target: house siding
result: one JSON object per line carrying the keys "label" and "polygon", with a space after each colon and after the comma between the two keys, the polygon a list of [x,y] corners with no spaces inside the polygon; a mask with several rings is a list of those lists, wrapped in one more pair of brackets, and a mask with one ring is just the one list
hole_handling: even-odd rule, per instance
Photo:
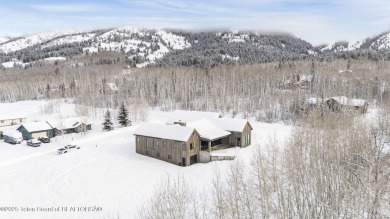
{"label": "house siding", "polygon": [[12,119],[0,119],[0,127],[10,126],[15,125],[21,124],[26,122],[26,118],[16,118]]}
{"label": "house siding", "polygon": [[[186,142],[167,139],[156,138],[145,136],[136,135],[135,142],[136,140],[136,153],[151,157],[168,162],[174,164],[183,166],[183,158],[185,158],[184,166],[190,166],[190,157],[198,154],[200,146],[199,136],[197,132],[194,131]],[[194,149],[190,150],[190,145],[193,143]],[[181,150],[183,145],[185,145],[185,151]],[[172,157],[169,160],[169,154]]]}
{"label": "house siding", "polygon": [[247,123],[244,128],[243,132],[241,134],[241,147],[246,147],[250,145],[251,145],[251,138],[252,138],[251,134],[251,130],[252,130],[250,126],[249,127],[249,123]]}

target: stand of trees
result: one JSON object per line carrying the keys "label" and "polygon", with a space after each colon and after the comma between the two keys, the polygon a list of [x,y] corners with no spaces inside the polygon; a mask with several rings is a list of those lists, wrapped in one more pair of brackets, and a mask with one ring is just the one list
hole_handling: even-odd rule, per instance
{"label": "stand of trees", "polygon": [[[308,97],[320,97],[345,96],[349,98],[360,98],[368,100],[370,104],[380,104],[389,97],[389,89],[390,77],[386,70],[390,67],[390,62],[382,61],[377,62],[365,60],[360,61],[339,59],[331,61],[317,61],[313,60],[290,62],[282,62],[248,65],[233,65],[227,64],[207,69],[191,67],[176,67],[132,69],[123,69],[123,62],[109,65],[87,65],[76,68],[69,66],[66,62],[59,66],[59,73],[55,73],[56,66],[47,66],[25,69],[11,69],[0,72],[0,101],[4,102],[24,100],[68,98],[74,99],[77,104],[98,108],[108,108],[117,109],[122,101],[137,105],[139,109],[130,109],[138,112],[149,107],[156,107],[166,111],[178,109],[206,111],[215,111],[243,118],[254,117],[259,121],[272,122],[278,121],[295,122],[302,116],[302,105]],[[304,88],[286,89],[286,83],[308,76],[314,77],[312,81]],[[107,87],[107,83],[115,83],[119,91],[112,91]],[[339,70],[345,70],[349,67],[351,71],[340,74]],[[105,58],[98,55],[92,59]],[[128,118],[135,122],[135,118]]]}

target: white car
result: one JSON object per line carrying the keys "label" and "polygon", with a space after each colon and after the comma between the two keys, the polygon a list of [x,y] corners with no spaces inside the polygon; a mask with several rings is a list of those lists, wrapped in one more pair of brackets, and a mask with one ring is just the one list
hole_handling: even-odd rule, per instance
{"label": "white car", "polygon": [[67,153],[69,151],[80,149],[80,147],[76,145],[66,145],[65,147],[58,149],[58,153],[61,154]]}
{"label": "white car", "polygon": [[27,145],[29,146],[38,147],[41,145],[41,141],[40,141],[36,139],[31,139],[27,141]]}

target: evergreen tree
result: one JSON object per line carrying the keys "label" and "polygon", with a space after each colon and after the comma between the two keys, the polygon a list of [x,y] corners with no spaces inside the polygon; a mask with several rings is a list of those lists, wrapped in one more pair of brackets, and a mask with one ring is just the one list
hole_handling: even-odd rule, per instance
{"label": "evergreen tree", "polygon": [[104,116],[104,121],[102,125],[103,125],[103,130],[109,131],[114,129],[113,122],[112,124],[111,118],[111,114],[109,110],[107,110]]}
{"label": "evergreen tree", "polygon": [[118,118],[117,116],[118,121],[121,125],[126,127],[130,125],[131,125],[131,121],[128,118],[128,114],[129,114],[127,109],[123,101],[122,101],[121,105],[119,109]]}

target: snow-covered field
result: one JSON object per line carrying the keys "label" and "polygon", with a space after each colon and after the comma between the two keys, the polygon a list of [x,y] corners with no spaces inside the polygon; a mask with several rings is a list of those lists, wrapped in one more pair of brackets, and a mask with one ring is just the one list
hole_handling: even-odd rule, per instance
{"label": "snow-covered field", "polygon": [[[83,136],[79,133],[55,137],[52,142],[36,148],[27,146],[25,142],[16,146],[0,141],[0,208],[11,207],[6,210],[0,210],[0,218],[134,218],[137,210],[153,193],[162,178],[168,174],[173,175],[181,174],[188,179],[191,184],[196,182],[197,188],[205,188],[210,187],[214,170],[217,166],[222,173],[233,161],[222,161],[205,164],[197,164],[187,167],[180,167],[135,153],[135,147],[133,133],[138,124],[124,128],[117,127],[111,132],[101,132],[102,117],[91,118],[94,122],[92,131]],[[265,143],[272,137],[282,141],[288,137],[292,128],[281,124],[268,124],[251,121],[253,128],[252,146],[243,149],[235,148],[224,151],[218,153],[234,154],[238,156],[236,160],[249,160],[254,147],[265,147]],[[0,103],[0,111],[16,111],[22,106],[31,108],[29,112],[24,111],[29,121],[41,121],[58,117],[56,114],[46,115],[41,113],[42,109],[47,103],[43,101],[26,101],[14,103]],[[148,117],[149,122],[165,123],[171,113],[151,110]],[[58,155],[56,150],[68,143],[74,143],[81,146],[80,150],[69,152],[68,154]],[[72,116],[70,112],[74,108],[73,104],[61,102],[60,106],[63,116]],[[17,207],[17,211],[11,213],[12,207]],[[70,113],[65,115],[64,111]]]}

